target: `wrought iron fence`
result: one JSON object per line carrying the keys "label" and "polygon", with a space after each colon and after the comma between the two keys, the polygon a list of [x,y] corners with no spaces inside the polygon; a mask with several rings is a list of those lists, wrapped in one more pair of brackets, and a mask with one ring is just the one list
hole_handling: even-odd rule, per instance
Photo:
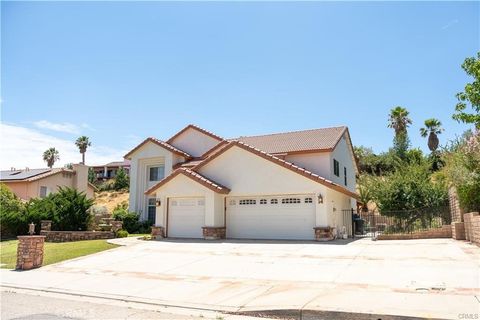
{"label": "wrought iron fence", "polygon": [[382,211],[383,212],[367,211],[362,211],[344,210],[344,215],[352,214],[352,229],[351,233],[356,236],[370,236],[374,237],[377,233],[394,234],[400,234],[411,233],[438,228],[451,223],[451,218],[449,206],[438,206],[436,207],[427,207],[410,210]]}

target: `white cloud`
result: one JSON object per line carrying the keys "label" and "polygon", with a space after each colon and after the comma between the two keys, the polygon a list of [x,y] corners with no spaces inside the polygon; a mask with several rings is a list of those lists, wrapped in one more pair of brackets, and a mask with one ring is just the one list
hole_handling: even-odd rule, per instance
{"label": "white cloud", "polygon": [[454,20],[450,20],[448,23],[441,27],[441,30],[445,30],[451,27],[459,22],[459,20],[457,19],[452,19]]}
{"label": "white cloud", "polygon": [[[65,123],[56,123],[50,122],[46,120],[40,120],[42,121],[37,121],[33,123],[36,127],[42,129],[46,129],[61,132],[74,134],[78,134],[80,133],[80,129],[78,126],[71,123],[63,122]],[[82,128],[85,128],[89,126],[85,124],[82,124]]]}
{"label": "white cloud", "polygon": [[[0,168],[4,169],[29,167],[30,168],[42,168],[46,167],[46,163],[42,159],[42,155],[45,150],[51,147],[55,147],[60,152],[60,160],[54,167],[60,167],[68,163],[79,163],[81,160],[81,155],[78,150],[73,141],[62,139],[42,133],[37,130],[9,124],[0,123]],[[86,157],[86,164],[91,165],[104,164],[109,162],[122,160],[124,155],[129,150],[119,150],[106,146],[98,146],[94,145],[87,150]]]}

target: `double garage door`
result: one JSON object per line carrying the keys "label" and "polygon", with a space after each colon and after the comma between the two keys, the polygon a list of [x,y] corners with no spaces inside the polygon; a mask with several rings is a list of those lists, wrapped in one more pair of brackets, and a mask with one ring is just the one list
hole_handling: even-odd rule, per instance
{"label": "double garage door", "polygon": [[286,239],[309,240],[314,239],[315,213],[314,195],[295,195],[293,196],[273,196],[251,197],[233,197],[227,198],[227,209],[226,214],[227,220],[227,224],[226,234],[228,238],[248,239]]}
{"label": "double garage door", "polygon": [[[314,195],[280,196],[236,197],[226,197],[226,233],[227,238],[248,239],[287,239],[310,240],[314,239],[315,213]],[[169,203],[168,226],[168,237],[189,238],[202,238],[202,228],[205,224],[205,203],[204,198],[170,198]]]}

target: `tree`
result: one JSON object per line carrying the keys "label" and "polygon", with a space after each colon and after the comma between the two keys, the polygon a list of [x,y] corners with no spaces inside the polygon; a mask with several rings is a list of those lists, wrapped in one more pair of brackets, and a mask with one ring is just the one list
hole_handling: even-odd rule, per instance
{"label": "tree", "polygon": [[95,182],[95,178],[96,178],[94,169],[91,167],[89,167],[88,172],[88,180],[90,183],[94,183]]}
{"label": "tree", "polygon": [[[456,98],[457,96],[458,102],[455,108],[455,112],[452,117],[456,121],[470,124],[474,124],[477,130],[480,130],[480,52],[477,53],[477,58],[473,57],[466,58],[462,66],[463,69],[468,75],[473,77],[473,81],[471,83],[467,83],[463,92],[457,93]],[[466,112],[468,102],[474,112],[470,113]]]}
{"label": "tree", "polygon": [[79,150],[82,155],[82,164],[85,164],[85,154],[88,147],[91,146],[91,142],[90,142],[88,137],[86,136],[82,136],[78,138],[75,143]]}
{"label": "tree", "polygon": [[438,120],[434,118],[430,118],[430,119],[425,120],[425,127],[420,128],[420,132],[421,136],[425,138],[428,134],[428,146],[430,150],[432,153],[436,151],[438,147],[439,143],[438,134],[440,134],[444,130],[441,126],[441,122]]}
{"label": "tree", "polygon": [[119,190],[124,189],[129,187],[129,179],[127,175],[125,170],[123,168],[119,168],[121,169],[118,169],[116,174],[114,188],[116,189],[114,190]]}
{"label": "tree", "polygon": [[407,133],[407,129],[410,124],[412,124],[412,120],[408,117],[409,115],[409,111],[401,106],[398,106],[392,109],[391,110],[389,115],[388,126],[389,128],[393,128],[396,136]]}
{"label": "tree", "polygon": [[52,168],[55,162],[59,160],[60,158],[58,150],[52,147],[52,148],[47,149],[43,154],[43,160],[46,161],[49,168]]}

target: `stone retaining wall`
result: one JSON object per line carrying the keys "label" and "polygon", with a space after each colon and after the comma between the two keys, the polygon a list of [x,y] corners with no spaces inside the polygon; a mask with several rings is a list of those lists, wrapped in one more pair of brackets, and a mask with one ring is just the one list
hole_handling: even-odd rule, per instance
{"label": "stone retaining wall", "polygon": [[440,228],[433,229],[405,234],[382,234],[378,235],[377,240],[400,240],[421,239],[444,238],[452,238],[452,229],[451,225],[445,225]]}
{"label": "stone retaining wall", "polygon": [[152,226],[151,231],[151,237],[157,240],[165,238],[165,231],[164,227],[160,226]]}
{"label": "stone retaining wall", "polygon": [[329,241],[334,239],[335,237],[333,233],[333,228],[331,227],[316,227],[314,228],[315,240],[318,241]]}
{"label": "stone retaining wall", "polygon": [[115,233],[106,231],[47,231],[43,230],[39,233],[43,236],[45,236],[45,241],[50,242],[66,242],[87,240],[110,239],[115,238]]}
{"label": "stone retaining wall", "polygon": [[466,240],[467,240],[480,246],[480,216],[478,212],[472,212],[464,214],[464,220],[465,236]]}

